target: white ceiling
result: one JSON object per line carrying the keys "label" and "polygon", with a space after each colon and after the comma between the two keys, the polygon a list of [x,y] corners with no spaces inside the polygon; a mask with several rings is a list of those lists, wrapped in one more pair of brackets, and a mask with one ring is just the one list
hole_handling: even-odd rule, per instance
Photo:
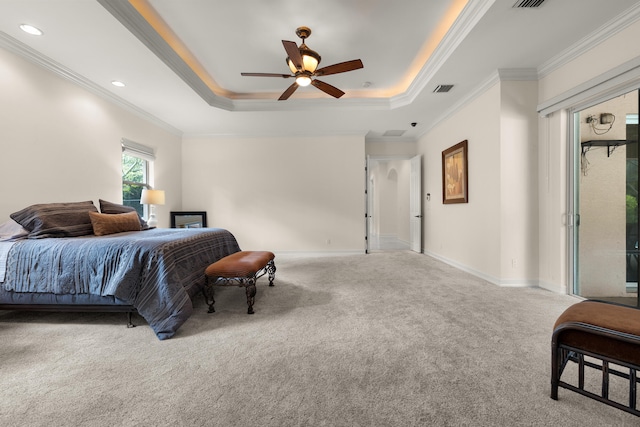
{"label": "white ceiling", "polygon": [[[611,22],[640,18],[639,0],[546,0],[539,8],[514,8],[515,0],[327,0],[312,2],[285,0],[99,0],[0,0],[0,44],[64,75],[82,85],[184,135],[241,135],[252,136],[362,134],[371,139],[383,139],[385,131],[405,131],[404,136],[388,140],[415,140],[442,117],[497,76],[497,69],[516,78],[535,78],[585,42],[587,36],[603,34],[616,28]],[[292,83],[292,79],[240,76],[241,72],[288,73],[282,40],[300,41],[294,32],[298,26],[309,26],[313,32],[306,44],[322,56],[321,67],[353,59],[362,59],[365,68],[320,79],[345,91],[346,95],[336,100],[311,86],[298,89],[288,101],[276,101],[280,94]],[[150,7],[172,34],[161,39],[133,7]],[[205,72],[198,75],[167,46],[163,40],[178,40]],[[30,23],[45,32],[37,38],[18,29],[21,23]],[[437,84],[455,84],[450,93],[432,93]],[[125,88],[116,88],[109,83],[115,79],[127,83]],[[443,26],[447,32],[437,36]]]}

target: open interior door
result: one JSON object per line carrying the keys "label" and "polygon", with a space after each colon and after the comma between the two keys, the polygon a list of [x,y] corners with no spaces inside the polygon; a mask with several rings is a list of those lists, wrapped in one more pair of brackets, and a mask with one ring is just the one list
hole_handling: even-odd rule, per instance
{"label": "open interior door", "polygon": [[371,198],[369,180],[370,156],[367,154],[365,162],[365,253],[368,254],[369,253],[370,223],[371,202]]}
{"label": "open interior door", "polygon": [[411,158],[410,185],[410,244],[411,250],[420,253],[422,252],[422,205],[421,186],[422,178],[421,155]]}

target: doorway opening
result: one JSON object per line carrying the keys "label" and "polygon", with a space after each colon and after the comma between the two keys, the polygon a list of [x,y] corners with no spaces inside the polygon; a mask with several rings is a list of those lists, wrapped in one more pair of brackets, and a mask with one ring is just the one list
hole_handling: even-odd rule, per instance
{"label": "doorway opening", "polygon": [[574,191],[574,203],[576,216],[574,236],[574,272],[573,293],[584,298],[610,301],[640,307],[640,298],[638,294],[639,262],[638,230],[639,218],[638,203],[640,170],[638,166],[638,127],[639,91],[636,90],[574,113],[575,186]]}
{"label": "doorway opening", "polygon": [[417,206],[420,201],[420,196],[412,193],[420,193],[421,169],[421,160],[420,155],[412,158],[379,158],[369,157],[367,171],[367,242],[369,251],[392,251],[413,250],[421,253],[421,227],[415,221],[421,222],[421,206]]}

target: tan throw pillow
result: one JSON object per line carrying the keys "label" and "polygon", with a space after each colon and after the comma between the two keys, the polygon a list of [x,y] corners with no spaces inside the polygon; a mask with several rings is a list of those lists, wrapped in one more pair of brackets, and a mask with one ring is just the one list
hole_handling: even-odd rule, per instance
{"label": "tan throw pillow", "polygon": [[[106,201],[102,199],[99,199],[100,208],[100,212],[104,214],[117,214],[135,211],[134,207],[126,206]],[[149,227],[145,220],[139,217],[142,231],[148,229]]]}
{"label": "tan throw pillow", "polygon": [[126,213],[118,214],[103,214],[95,212],[89,212],[94,233],[96,236],[100,236],[129,231],[140,231],[141,227],[138,214],[134,211]]}

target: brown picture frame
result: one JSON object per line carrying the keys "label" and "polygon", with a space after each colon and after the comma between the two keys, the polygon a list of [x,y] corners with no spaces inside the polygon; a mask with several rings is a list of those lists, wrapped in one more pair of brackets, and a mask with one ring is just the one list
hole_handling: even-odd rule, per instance
{"label": "brown picture frame", "polygon": [[468,203],[468,141],[464,140],[442,152],[442,186],[443,204]]}

